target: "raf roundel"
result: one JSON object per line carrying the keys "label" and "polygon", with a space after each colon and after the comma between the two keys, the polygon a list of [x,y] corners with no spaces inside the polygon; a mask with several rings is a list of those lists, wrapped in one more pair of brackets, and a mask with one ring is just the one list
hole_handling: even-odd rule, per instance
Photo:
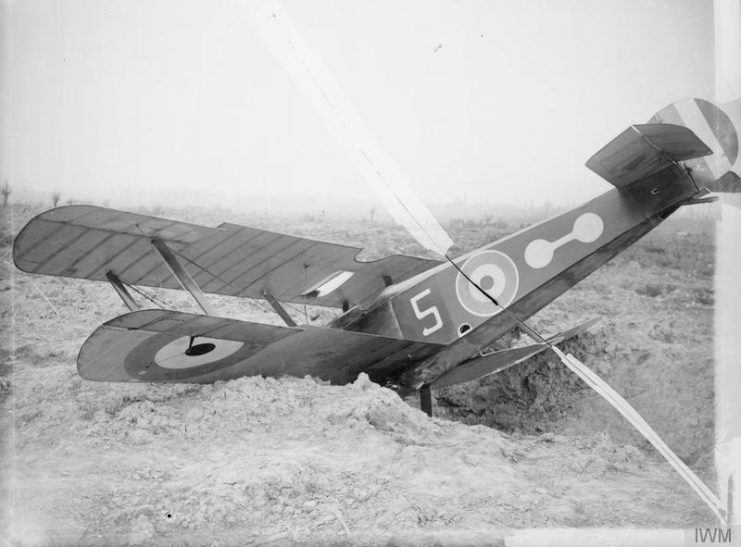
{"label": "raf roundel", "polygon": [[179,370],[205,365],[221,360],[233,354],[243,346],[242,342],[201,337],[189,337],[185,336],[176,339],[159,349],[154,357],[154,363],[161,368]]}
{"label": "raf roundel", "polygon": [[124,361],[124,367],[130,377],[142,382],[176,381],[186,381],[200,375],[211,373],[217,370],[227,368],[250,356],[254,351],[250,345],[240,341],[219,339],[202,336],[179,336],[168,333],[161,333],[147,339],[130,350]]}
{"label": "raf roundel", "polygon": [[[461,268],[468,277],[491,296],[502,306],[507,306],[513,301],[517,293],[519,278],[517,267],[510,257],[500,251],[490,250],[485,250],[470,257]],[[485,317],[492,316],[502,310],[496,306],[475,286],[459,273],[456,279],[456,293],[458,300],[465,310],[477,316]]]}

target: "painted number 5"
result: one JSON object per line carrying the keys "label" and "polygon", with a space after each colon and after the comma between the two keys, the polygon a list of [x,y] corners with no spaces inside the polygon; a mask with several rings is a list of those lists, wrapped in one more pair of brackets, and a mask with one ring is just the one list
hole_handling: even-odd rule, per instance
{"label": "painted number 5", "polygon": [[422,335],[427,336],[439,330],[443,325],[443,323],[437,306],[432,306],[423,310],[419,306],[419,300],[430,294],[431,290],[430,289],[426,289],[410,299],[410,302],[417,318],[421,320],[428,316],[432,315],[436,322],[430,327],[423,328]]}

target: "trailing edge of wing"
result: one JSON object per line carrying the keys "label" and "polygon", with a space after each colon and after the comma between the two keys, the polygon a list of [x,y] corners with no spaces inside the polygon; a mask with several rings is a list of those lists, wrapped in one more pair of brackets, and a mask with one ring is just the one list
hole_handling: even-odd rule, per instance
{"label": "trailing edge of wing", "polygon": [[658,123],[652,124],[633,125],[620,134],[587,161],[586,166],[616,187],[621,188],[657,173],[677,162],[706,156],[714,153],[692,130],[678,125]]}
{"label": "trailing edge of wing", "polygon": [[[365,262],[355,260],[362,248],[325,242],[227,223],[215,228],[94,206],[77,205],[56,208],[38,215],[23,228],[14,242],[13,259],[19,269],[32,273],[105,281],[109,271],[130,285],[180,289],[179,284],[152,245],[154,237],[167,245],[203,292],[230,296],[264,298],[264,291],[284,302],[304,303],[341,308],[345,304],[364,304],[385,288],[387,279],[400,282],[437,265],[439,261],[401,255]],[[324,280],[344,274],[344,282],[329,290],[311,293],[311,289]]]}
{"label": "trailing edge of wing", "polygon": [[[468,361],[451,370],[439,378],[432,384],[432,388],[442,388],[473,380],[502,371],[523,361],[547,349],[547,344],[534,344],[527,346],[494,352]],[[556,344],[582,333],[596,323],[601,318],[597,317],[577,326],[547,338],[551,344]]]}

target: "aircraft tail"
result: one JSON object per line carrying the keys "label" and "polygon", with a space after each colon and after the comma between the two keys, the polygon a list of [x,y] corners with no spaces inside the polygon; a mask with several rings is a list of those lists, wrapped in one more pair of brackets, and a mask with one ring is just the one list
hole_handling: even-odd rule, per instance
{"label": "aircraft tail", "polygon": [[[632,195],[638,203],[654,210],[673,205],[707,191],[722,188],[740,188],[738,176],[731,171],[739,156],[739,141],[735,127],[728,115],[710,102],[698,98],[674,102],[658,112],[645,124],[631,126],[595,154],[585,165],[621,190]],[[675,176],[684,171],[683,166],[688,168],[690,176]]]}

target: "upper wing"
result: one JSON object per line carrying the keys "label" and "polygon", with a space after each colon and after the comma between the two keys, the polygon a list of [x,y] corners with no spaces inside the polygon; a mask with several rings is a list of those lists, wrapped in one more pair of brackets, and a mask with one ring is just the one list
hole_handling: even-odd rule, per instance
{"label": "upper wing", "polygon": [[[23,271],[104,281],[109,270],[127,283],[146,286],[179,289],[180,285],[160,258],[151,244],[152,238],[159,238],[181,257],[182,264],[204,292],[233,296],[263,298],[263,291],[267,291],[280,300],[341,308],[343,301],[355,304],[366,302],[385,287],[385,275],[396,283],[428,269],[440,262],[410,256],[396,255],[369,262],[360,262],[355,259],[361,248],[329,243],[226,223],[215,228],[92,206],[76,205],[53,209],[39,215],[27,224],[15,240],[13,254],[16,266]],[[338,282],[350,275],[349,279],[333,290],[317,291],[317,287],[333,277]]]}
{"label": "upper wing", "polygon": [[620,188],[653,175],[677,162],[710,155],[714,152],[688,128],[677,125],[658,123],[631,126],[605,146],[587,161],[586,166],[612,184]]}
{"label": "upper wing", "polygon": [[375,381],[382,383],[400,369],[439,350],[443,346],[341,330],[317,327],[284,327],[164,310],[142,310],[122,315],[100,326],[83,344],[78,357],[78,371],[83,378],[100,381],[208,383],[248,375],[278,376],[289,375],[302,377],[308,374],[339,384],[353,381],[360,372],[365,372]]}

